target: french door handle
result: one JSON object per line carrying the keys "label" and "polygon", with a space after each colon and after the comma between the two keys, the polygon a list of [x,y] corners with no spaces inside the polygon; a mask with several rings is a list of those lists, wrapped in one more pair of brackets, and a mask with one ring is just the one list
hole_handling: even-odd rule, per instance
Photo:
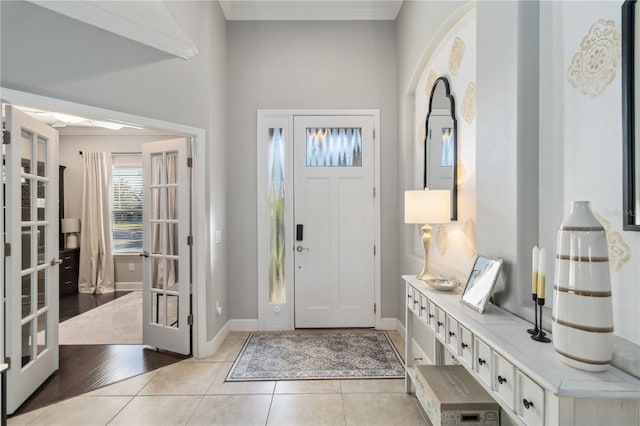
{"label": "french door handle", "polygon": [[50,265],[53,266],[58,265],[63,263],[63,261],[62,259],[58,259],[52,258],[50,261]]}
{"label": "french door handle", "polygon": [[147,258],[149,257],[149,252],[145,250],[143,250],[140,254],[139,252],[139,256]]}
{"label": "french door handle", "polygon": [[299,245],[295,247],[297,252],[302,252],[306,250],[306,251],[310,251],[310,249],[305,247],[303,247]]}

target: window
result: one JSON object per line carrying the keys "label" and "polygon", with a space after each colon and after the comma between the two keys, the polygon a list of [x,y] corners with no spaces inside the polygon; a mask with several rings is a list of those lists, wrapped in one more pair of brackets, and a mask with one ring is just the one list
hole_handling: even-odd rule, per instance
{"label": "window", "polygon": [[139,252],[142,250],[142,168],[141,164],[132,162],[141,158],[129,155],[125,156],[113,155],[112,181],[113,201],[112,217],[113,231],[113,253]]}

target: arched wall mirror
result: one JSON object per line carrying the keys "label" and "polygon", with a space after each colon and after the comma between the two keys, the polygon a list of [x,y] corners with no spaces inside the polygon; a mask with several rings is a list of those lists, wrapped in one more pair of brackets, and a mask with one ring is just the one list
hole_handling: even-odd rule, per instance
{"label": "arched wall mirror", "polygon": [[623,229],[629,231],[640,231],[640,148],[638,140],[640,140],[640,128],[637,124],[640,114],[640,107],[637,106],[637,102],[640,97],[640,47],[638,31],[636,27],[639,17],[639,11],[634,0],[626,0],[622,6],[622,84],[623,116]]}
{"label": "arched wall mirror", "polygon": [[429,107],[426,119],[426,129],[424,157],[424,171],[423,186],[432,189],[446,189],[451,191],[451,220],[457,220],[457,198],[456,185],[457,151],[457,128],[455,114],[455,104],[453,96],[450,92],[449,82],[446,77],[440,77],[435,81],[430,94]]}

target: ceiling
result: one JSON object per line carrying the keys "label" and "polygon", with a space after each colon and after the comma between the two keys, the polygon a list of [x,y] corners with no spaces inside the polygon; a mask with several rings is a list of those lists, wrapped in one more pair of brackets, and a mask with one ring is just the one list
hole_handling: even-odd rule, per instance
{"label": "ceiling", "polygon": [[227,20],[232,21],[254,21],[287,20],[309,21],[328,20],[395,20],[402,4],[402,0],[218,0]]}

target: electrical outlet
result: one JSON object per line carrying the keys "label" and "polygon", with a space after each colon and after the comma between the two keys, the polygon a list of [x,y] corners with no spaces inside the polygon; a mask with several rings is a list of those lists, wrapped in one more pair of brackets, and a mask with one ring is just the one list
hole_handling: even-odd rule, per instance
{"label": "electrical outlet", "polygon": [[215,243],[221,243],[222,241],[222,231],[220,230],[216,230],[215,233]]}
{"label": "electrical outlet", "polygon": [[135,264],[133,263],[129,263],[128,266],[128,271],[131,272],[135,271]]}
{"label": "electrical outlet", "polygon": [[216,309],[217,315],[221,315],[222,311],[222,307],[220,305],[219,301],[216,301]]}

